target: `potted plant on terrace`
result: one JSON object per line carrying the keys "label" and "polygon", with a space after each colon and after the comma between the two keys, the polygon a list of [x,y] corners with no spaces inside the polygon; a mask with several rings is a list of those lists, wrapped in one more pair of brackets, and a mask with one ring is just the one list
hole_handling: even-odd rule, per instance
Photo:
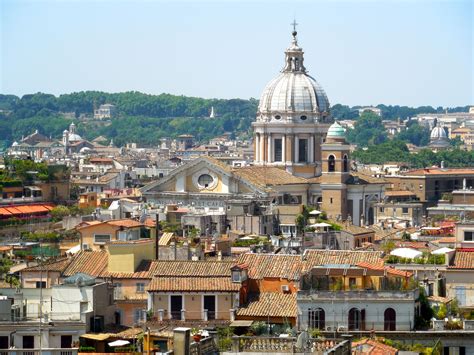
{"label": "potted plant on terrace", "polygon": [[202,336],[201,332],[202,331],[198,328],[195,327],[191,329],[191,334],[195,342],[199,342],[200,341]]}

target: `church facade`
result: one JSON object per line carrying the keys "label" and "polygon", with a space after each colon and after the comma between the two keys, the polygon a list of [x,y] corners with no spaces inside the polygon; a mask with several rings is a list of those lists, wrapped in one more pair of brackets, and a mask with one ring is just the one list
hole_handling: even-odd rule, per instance
{"label": "church facade", "polygon": [[266,208],[267,214],[280,215],[284,206],[309,205],[326,212],[329,218],[340,221],[351,220],[354,225],[373,224],[375,203],[382,201],[386,182],[351,170],[350,152],[344,129],[336,122],[332,123],[329,101],[325,92],[315,79],[308,75],[304,62],[303,50],[298,44],[296,31],[293,31],[290,47],[285,51],[285,64],[279,75],[268,83],[263,91],[259,104],[256,120],[252,125],[254,133],[254,161],[251,167],[232,168],[219,161],[207,157],[199,158],[181,166],[165,178],[151,183],[142,189],[142,193],[147,200],[158,205],[177,204],[193,209],[200,208],[204,211],[226,214],[237,207],[256,203]]}

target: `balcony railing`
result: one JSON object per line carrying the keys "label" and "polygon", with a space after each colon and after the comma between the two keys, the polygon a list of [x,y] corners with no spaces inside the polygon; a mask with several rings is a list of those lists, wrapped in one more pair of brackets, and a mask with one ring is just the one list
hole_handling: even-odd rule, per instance
{"label": "balcony railing", "polygon": [[374,300],[378,299],[397,300],[416,300],[420,294],[418,288],[413,290],[372,290],[360,290],[330,291],[320,290],[322,291],[314,290],[302,290],[297,292],[297,299],[301,300],[340,299],[348,299]]}
{"label": "balcony railing", "polygon": [[46,348],[38,349],[4,349],[0,350],[0,355],[41,355],[39,354],[46,355],[78,355],[78,348]]}

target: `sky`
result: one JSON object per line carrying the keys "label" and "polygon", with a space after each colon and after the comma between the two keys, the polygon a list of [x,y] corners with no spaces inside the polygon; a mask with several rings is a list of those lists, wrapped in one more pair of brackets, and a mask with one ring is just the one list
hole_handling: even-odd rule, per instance
{"label": "sky", "polygon": [[305,64],[310,73],[324,88],[332,104],[373,105],[377,104],[418,106],[425,105],[450,107],[474,104],[474,1],[467,0],[341,1],[190,1],[104,0],[100,1],[74,0],[53,1],[35,0],[0,0],[0,93],[20,95],[38,92],[59,94],[88,90],[97,90],[110,92],[139,91],[151,94],[167,93],[208,98],[258,98],[266,85],[283,67],[285,50],[291,42],[291,23],[296,18],[299,44],[305,50]]}

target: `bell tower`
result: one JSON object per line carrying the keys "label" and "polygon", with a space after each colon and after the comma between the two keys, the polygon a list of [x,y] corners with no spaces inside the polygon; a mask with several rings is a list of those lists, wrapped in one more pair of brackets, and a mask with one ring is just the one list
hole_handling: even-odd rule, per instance
{"label": "bell tower", "polygon": [[345,138],[345,129],[336,122],[330,126],[325,142],[321,144],[322,166],[321,188],[322,192],[322,210],[326,212],[329,218],[347,220],[347,187],[346,182],[350,176],[350,161],[349,159],[350,147]]}

